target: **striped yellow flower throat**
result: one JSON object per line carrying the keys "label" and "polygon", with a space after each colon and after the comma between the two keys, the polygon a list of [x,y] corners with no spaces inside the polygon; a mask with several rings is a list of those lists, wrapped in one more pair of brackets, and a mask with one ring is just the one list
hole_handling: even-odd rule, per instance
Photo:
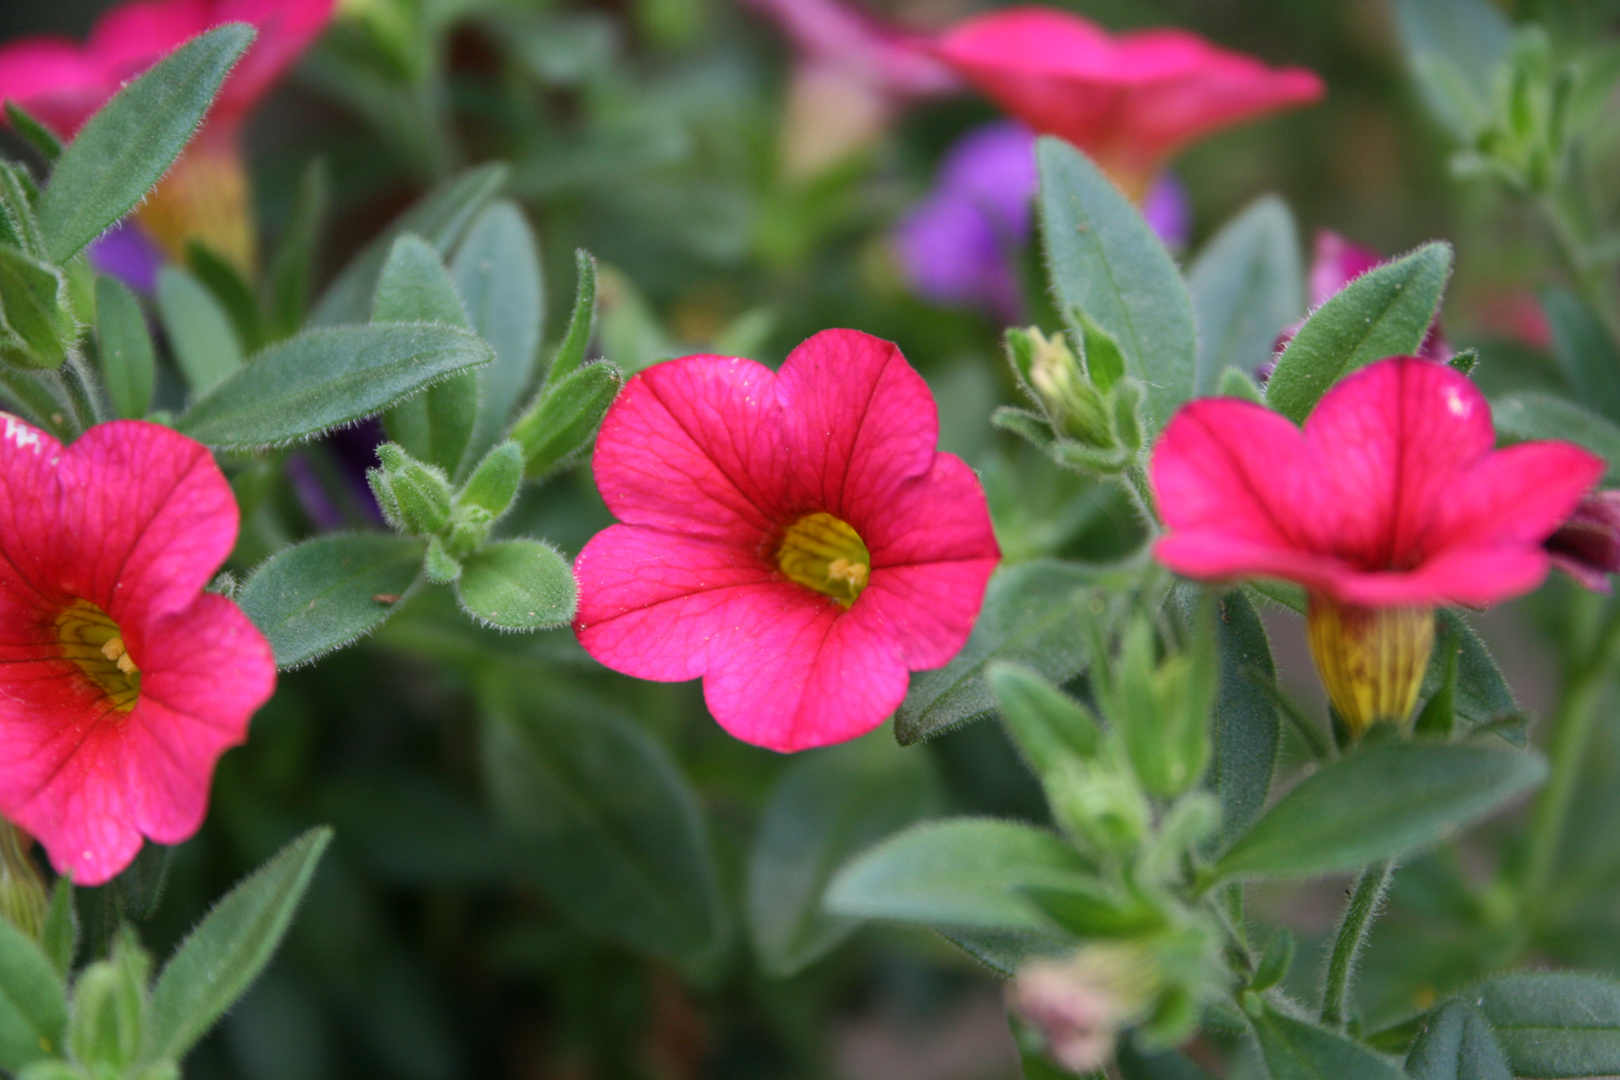
{"label": "striped yellow flower throat", "polygon": [[63,657],[70,660],[98,687],[105,692],[116,711],[127,712],[133,709],[139,697],[141,674],[126,649],[118,625],[98,606],[83,600],[76,600],[56,617],[55,626]]}
{"label": "striped yellow flower throat", "polygon": [[1361,736],[1374,722],[1406,723],[1414,709],[1432,648],[1434,637],[1434,614],[1432,608],[1368,608],[1343,604],[1315,593],[1308,598],[1307,625],[1310,650],[1330,700],[1355,738]]}
{"label": "striped yellow flower throat", "polygon": [[818,512],[800,518],[787,529],[777,548],[775,556],[779,569],[789,579],[836,599],[846,607],[852,605],[868,583],[871,561],[869,551],[859,535],[849,524],[828,513]]}

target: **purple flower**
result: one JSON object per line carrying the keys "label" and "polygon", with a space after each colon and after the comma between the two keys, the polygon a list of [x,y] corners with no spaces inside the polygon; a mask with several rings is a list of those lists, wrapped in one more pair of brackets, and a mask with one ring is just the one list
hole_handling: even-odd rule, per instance
{"label": "purple flower", "polygon": [[136,290],[149,294],[155,289],[157,274],[163,260],[161,252],[134,222],[132,218],[128,218],[115,225],[91,244],[88,253],[89,262],[95,270],[117,278]]}
{"label": "purple flower", "polygon": [[[1019,319],[1022,307],[1018,270],[1019,254],[1031,235],[1032,203],[1038,184],[1033,134],[1019,123],[999,121],[970,130],[948,150],[940,166],[933,191],[901,220],[892,238],[906,280],[918,295],[939,305],[979,307],[1008,322]],[[1149,223],[1169,247],[1178,247],[1185,241],[1190,214],[1185,192],[1173,176],[1165,172],[1155,181],[1142,209]]]}

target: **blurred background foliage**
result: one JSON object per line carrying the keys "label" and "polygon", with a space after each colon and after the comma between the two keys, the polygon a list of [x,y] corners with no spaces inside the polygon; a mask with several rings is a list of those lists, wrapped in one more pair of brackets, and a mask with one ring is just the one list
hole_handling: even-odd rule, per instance
{"label": "blurred background foliage", "polygon": [[[885,729],[853,746],[788,759],[732,741],[707,719],[697,686],[642,684],[596,667],[565,631],[505,637],[457,617],[444,590],[423,590],[375,639],[283,677],[280,692],[219,770],[210,820],[195,841],[172,851],[148,847],[134,873],[91,900],[141,917],[145,940],[161,953],[232,881],[312,823],[332,822],[338,835],[286,949],[262,983],[188,1064],[188,1076],[264,1080],[512,1078],[810,1078],[968,1080],[1018,1074],[994,983],[942,940],[914,930],[832,925],[805,900],[844,854],[903,822],[944,811],[1041,818],[1045,803],[994,723],[979,723],[903,752]],[[334,270],[427,188],[467,164],[502,159],[541,239],[547,286],[546,340],[559,338],[573,291],[573,249],[585,246],[604,263],[596,350],[631,372],[661,358],[710,349],[774,362],[821,327],[851,326],[894,340],[936,388],[945,447],[982,470],[1009,562],[1051,554],[1100,561],[1133,549],[1133,522],[1117,491],[1064,472],[988,426],[991,407],[1014,399],[994,319],[933,307],[909,295],[887,246],[888,229],[926,193],[939,158],[957,136],[995,114],[969,93],[912,106],[883,139],[813,176],[785,170],[783,101],[792,52],[775,27],[734,0],[345,0],[337,25],[251,123],[249,144],[261,230],[272,242],[286,227],[306,165],[324,159],[333,190],[324,266]],[[1181,25],[1233,50],[1318,71],[1329,86],[1324,103],[1209,138],[1173,163],[1194,209],[1191,250],[1258,194],[1280,192],[1308,235],[1325,227],[1391,255],[1438,236],[1457,245],[1457,275],[1444,315],[1453,342],[1479,345],[1510,331],[1507,300],[1554,265],[1535,219],[1488,181],[1452,178],[1446,145],[1404,69],[1387,0],[1093,0],[1072,7],[1111,28]],[[1435,855],[1404,872],[1366,968],[1361,1001],[1369,1019],[1396,1017],[1506,957],[1479,948],[1477,899],[1455,891],[1468,872]],[[528,497],[502,530],[547,535],[572,554],[609,519],[583,466]],[[1577,820],[1592,823],[1566,856],[1612,874],[1620,730],[1607,726]],[[1557,51],[1614,31],[1620,0],[1520,0],[1503,11],[1547,26]],[[0,4],[0,39],[46,31],[82,36],[105,4],[94,0]],[[237,567],[312,527],[287,485],[276,481],[249,519]],[[1276,896],[1269,910],[1311,941],[1327,934],[1342,881]],[[903,25],[932,29],[968,13],[963,0],[909,0],[882,13]],[[1557,959],[1620,970],[1620,931],[1579,934]],[[1560,584],[1536,602],[1556,620],[1591,600]],[[1042,321],[1038,263],[1030,256],[1027,321]],[[1620,124],[1608,122],[1593,156],[1613,161]]]}

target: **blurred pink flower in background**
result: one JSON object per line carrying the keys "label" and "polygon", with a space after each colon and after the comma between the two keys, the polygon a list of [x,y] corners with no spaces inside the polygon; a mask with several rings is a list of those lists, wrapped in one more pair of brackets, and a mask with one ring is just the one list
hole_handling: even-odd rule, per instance
{"label": "blurred pink flower in background", "polygon": [[1113,35],[1072,12],[1042,7],[1013,7],[975,16],[950,28],[934,42],[934,53],[1013,116],[1039,133],[1059,136],[1085,151],[1132,198],[1141,202],[1163,165],[1183,146],[1223,128],[1279,110],[1317,101],[1325,90],[1318,76],[1301,68],[1272,69],[1247,56],[1222,50],[1190,32],[1168,29]]}
{"label": "blurred pink flower in background", "polygon": [[795,56],[782,139],[784,173],[797,178],[812,176],[871,144],[909,102],[958,90],[961,84],[946,66],[927,52],[925,39],[880,21],[855,6],[835,0],[744,0],[748,5],[774,21],[791,44]]}
{"label": "blurred pink flower in background", "polygon": [[0,761],[0,814],[40,840],[56,869],[82,885],[103,884],[130,863],[145,837],[166,845],[189,839],[204,819],[213,767],[224,750],[245,740],[250,715],[272,694],[277,676],[269,644],[231,599],[203,591],[235,545],[239,511],[228,483],[205,446],[158,424],[126,420],[94,427],[69,447],[9,415],[0,414]]}
{"label": "blurred pink flower in background", "polygon": [[778,373],[750,360],[700,355],[661,363],[632,379],[604,419],[593,462],[603,500],[620,521],[589,541],[574,565],[581,593],[575,629],[586,651],[608,667],[645,680],[682,681],[702,677],[709,710],[723,728],[742,740],[786,752],[850,740],[876,727],[902,702],[911,671],[943,666],[966,643],[999,555],[983,492],[973,471],[953,455],[937,452],[938,413],[927,385],[892,344],[852,330],[827,330],[796,347]]}
{"label": "blurred pink flower in background", "polygon": [[[143,229],[172,258],[181,258],[187,239],[198,238],[246,272],[255,262],[255,243],[240,145],[241,128],[246,117],[291,64],[315,41],[331,17],[334,0],[133,0],[112,9],[97,21],[84,44],[53,36],[23,38],[0,46],[0,99],[14,101],[68,140],[125,83],[186,41],[215,26],[234,21],[254,24],[259,35],[223,85],[203,127],[174,166],[135,214]],[[121,249],[113,253],[113,271],[136,257]]]}
{"label": "blurred pink flower in background", "polygon": [[1312,651],[1334,705],[1355,731],[1379,719],[1403,720],[1412,707],[1432,642],[1432,608],[1448,603],[1484,607],[1531,590],[1543,580],[1551,562],[1542,545],[1605,470],[1603,460],[1567,442],[1532,442],[1497,451],[1489,405],[1471,380],[1448,366],[1411,356],[1381,360],[1346,377],[1328,391],[1300,429],[1283,415],[1235,398],[1203,398],[1181,408],[1158,439],[1149,472],[1166,531],[1154,547],[1156,558],[1178,573],[1200,580],[1283,579],[1306,587]]}

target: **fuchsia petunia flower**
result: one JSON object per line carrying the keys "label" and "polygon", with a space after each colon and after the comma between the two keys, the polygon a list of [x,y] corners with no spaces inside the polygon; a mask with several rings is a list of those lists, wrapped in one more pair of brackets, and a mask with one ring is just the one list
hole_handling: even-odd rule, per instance
{"label": "fuchsia petunia flower", "polygon": [[234,545],[239,517],[231,489],[205,447],[158,424],[127,420],[94,427],[69,448],[11,416],[0,414],[0,750],[0,814],[40,840],[58,870],[89,886],[107,881],[131,861],[145,836],[169,845],[191,837],[204,818],[212,769],[223,750],[244,740],[249,717],[274,691],[275,667],[269,644],[231,600],[202,590]]}
{"label": "fuchsia petunia flower", "polygon": [[13,100],[68,139],[125,83],[185,42],[215,26],[236,20],[257,27],[258,37],[225,82],[202,129],[168,175],[136,212],[143,227],[176,259],[189,238],[198,237],[246,270],[255,255],[239,141],[244,119],[294,61],[315,41],[331,17],[335,0],[134,0],[117,6],[97,21],[84,45],[55,36],[23,38],[0,46],[0,100]]}
{"label": "fuchsia petunia flower", "polygon": [[1086,151],[1132,198],[1140,200],[1164,162],[1181,147],[1216,130],[1281,109],[1315,102],[1324,92],[1318,76],[1301,68],[1272,69],[1249,57],[1223,50],[1188,32],[1164,28],[1115,36],[1073,13],[1045,7],[1011,7],[972,17],[951,28],[936,41],[935,53],[1009,113],[1038,132],[1058,136]]}
{"label": "fuchsia petunia flower", "polygon": [[937,451],[937,412],[927,386],[894,345],[855,331],[829,329],[798,346],[776,374],[751,360],[695,355],[655,366],[631,380],[603,422],[593,463],[603,500],[621,521],[589,541],[575,564],[581,595],[575,630],[587,651],[605,665],[638,678],[669,682],[703,677],[706,700],[715,719],[737,738],[786,752],[852,739],[880,724],[902,701],[911,671],[942,666],[965,644],[999,555],[982,488],[960,459]]}
{"label": "fuchsia petunia flower", "polygon": [[1313,655],[1334,706],[1354,732],[1378,720],[1404,720],[1414,705],[1433,635],[1432,608],[1445,604],[1486,606],[1528,591],[1544,580],[1550,559],[1541,546],[1604,471],[1600,458],[1563,442],[1526,443],[1497,451],[1488,403],[1469,379],[1447,366],[1409,356],[1382,360],[1346,377],[1324,396],[1301,430],[1280,414],[1238,399],[1203,399],[1185,405],[1165,428],[1154,450],[1150,477],[1166,531],[1154,551],[1169,568],[1196,579],[1278,578],[1303,584],[1309,596],[1308,622]]}

